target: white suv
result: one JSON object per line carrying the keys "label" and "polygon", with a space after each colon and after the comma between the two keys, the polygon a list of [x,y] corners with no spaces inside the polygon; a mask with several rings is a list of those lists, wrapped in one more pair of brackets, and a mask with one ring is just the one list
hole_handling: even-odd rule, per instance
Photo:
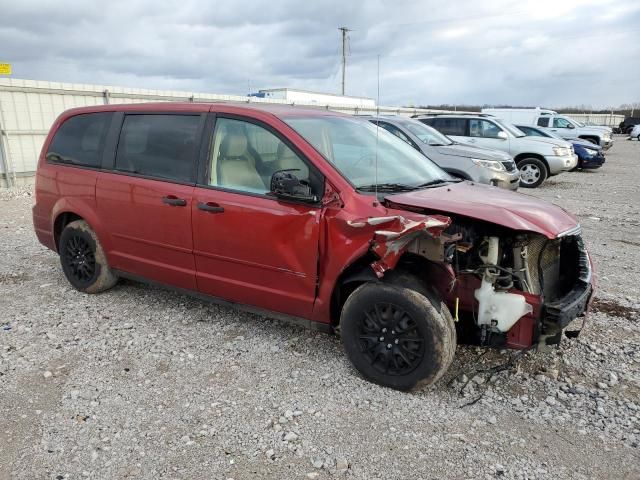
{"label": "white suv", "polygon": [[418,120],[435,128],[453,140],[460,143],[500,150],[510,154],[515,160],[521,175],[520,186],[527,188],[535,188],[542,184],[548,176],[558,174],[576,167],[578,160],[570,143],[559,139],[540,137],[529,137],[514,126],[489,115],[447,114],[445,115],[425,115],[417,116]]}
{"label": "white suv", "polygon": [[537,126],[546,129],[567,140],[583,139],[600,146],[605,150],[609,149],[613,144],[612,132],[611,127],[586,125],[576,121],[568,116],[560,114],[552,110],[537,108],[522,109],[516,108],[484,108],[481,113],[491,115],[497,117],[513,124]]}

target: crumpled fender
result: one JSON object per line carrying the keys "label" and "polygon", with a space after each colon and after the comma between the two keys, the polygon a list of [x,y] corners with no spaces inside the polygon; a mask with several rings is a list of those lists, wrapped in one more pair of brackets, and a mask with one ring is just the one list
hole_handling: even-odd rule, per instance
{"label": "crumpled fender", "polygon": [[393,215],[377,217],[371,217],[346,221],[348,226],[355,229],[371,229],[372,237],[370,250],[379,258],[370,265],[378,278],[382,278],[387,270],[395,268],[400,258],[410,243],[420,235],[429,235],[438,238],[450,224],[452,220],[448,217],[439,215],[425,215],[397,210],[388,210]]}

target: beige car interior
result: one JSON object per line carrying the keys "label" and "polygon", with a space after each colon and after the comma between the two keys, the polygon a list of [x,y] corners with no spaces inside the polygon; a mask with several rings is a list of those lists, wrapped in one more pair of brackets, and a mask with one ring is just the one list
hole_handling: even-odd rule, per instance
{"label": "beige car interior", "polygon": [[[248,124],[248,129],[242,121],[227,119],[219,119],[215,134],[208,180],[210,185],[227,187],[233,189],[258,193],[265,193],[269,191],[271,174],[279,170],[291,170],[300,180],[309,180],[309,170],[305,163],[287,146],[268,131],[256,126]],[[258,137],[252,142],[250,137]]]}

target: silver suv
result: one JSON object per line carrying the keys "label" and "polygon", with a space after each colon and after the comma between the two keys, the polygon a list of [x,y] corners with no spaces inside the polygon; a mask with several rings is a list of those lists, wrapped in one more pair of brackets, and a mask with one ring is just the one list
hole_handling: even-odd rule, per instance
{"label": "silver suv", "polygon": [[508,154],[500,151],[465,145],[454,142],[436,130],[414,119],[398,116],[361,116],[398,137],[420,152],[448,173],[456,177],[511,190],[517,190],[520,179],[520,174],[512,157]]}
{"label": "silver suv", "polygon": [[477,114],[448,114],[444,115],[423,115],[416,117],[422,122],[433,127],[453,140],[464,144],[500,150],[509,154],[513,157],[520,171],[520,187],[533,188],[540,186],[548,176],[558,174],[572,169],[578,164],[578,159],[574,152],[571,144],[563,140],[539,137],[528,137],[514,126],[489,115]]}

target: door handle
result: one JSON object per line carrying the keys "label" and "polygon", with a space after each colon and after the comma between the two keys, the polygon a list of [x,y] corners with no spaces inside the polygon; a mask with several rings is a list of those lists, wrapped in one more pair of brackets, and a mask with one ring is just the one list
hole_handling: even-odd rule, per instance
{"label": "door handle", "polygon": [[196,207],[200,210],[202,210],[211,213],[220,213],[224,212],[224,208],[219,205],[218,204],[213,202],[209,202],[205,203],[199,202]]}
{"label": "door handle", "polygon": [[476,140],[472,138],[468,140],[468,143],[476,143]]}
{"label": "door handle", "polygon": [[173,206],[186,206],[188,202],[184,199],[179,198],[174,195],[168,195],[163,197],[162,198],[162,202],[168,205]]}

